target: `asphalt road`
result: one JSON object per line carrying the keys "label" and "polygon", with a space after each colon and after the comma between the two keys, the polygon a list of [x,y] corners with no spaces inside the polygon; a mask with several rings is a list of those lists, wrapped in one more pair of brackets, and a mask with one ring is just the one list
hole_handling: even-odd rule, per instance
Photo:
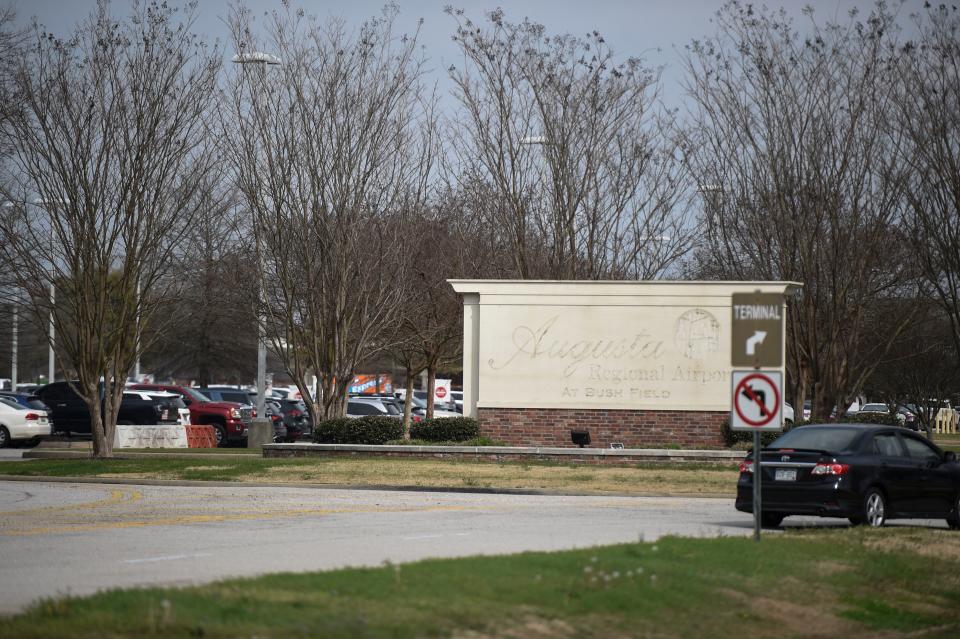
{"label": "asphalt road", "polygon": [[[426,558],[562,549],[657,538],[667,534],[694,536],[751,535],[752,517],[734,510],[733,499],[624,497],[580,497],[248,487],[170,487],[28,482],[0,482],[0,613],[13,613],[40,597],[87,594],[111,587],[194,584],[232,576],[249,576],[271,572],[304,571],[408,561]],[[795,520],[801,525],[829,520]]]}

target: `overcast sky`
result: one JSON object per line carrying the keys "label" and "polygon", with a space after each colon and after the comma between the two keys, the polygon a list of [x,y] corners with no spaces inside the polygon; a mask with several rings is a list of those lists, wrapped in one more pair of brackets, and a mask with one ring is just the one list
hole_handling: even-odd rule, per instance
{"label": "overcast sky", "polygon": [[[396,0],[400,8],[399,27],[408,32],[415,30],[418,18],[424,20],[421,35],[435,73],[443,86],[444,69],[458,60],[451,38],[454,28],[453,19],[442,12],[447,3],[465,9],[470,18],[481,19],[485,12],[500,6],[512,22],[527,17],[546,26],[548,32],[582,34],[595,29],[601,32],[620,57],[641,56],[652,66],[664,65],[664,99],[674,107],[680,99],[681,51],[690,40],[713,33],[711,19],[723,0],[502,0],[498,1]],[[17,8],[19,20],[26,25],[33,16],[51,32],[65,35],[95,6],[95,0],[0,0]],[[379,14],[385,3],[381,0],[293,0],[292,4],[320,17],[334,15],[345,18],[350,24],[360,24],[365,18]],[[804,5],[813,5],[818,21],[845,19],[850,8],[859,7],[864,14],[873,6],[872,0],[773,0],[765,3],[771,7],[785,6],[801,27],[807,22],[800,12]],[[223,20],[229,9],[230,0],[199,0],[197,32],[210,39],[224,41],[227,35]],[[280,6],[280,0],[246,0],[256,16]],[[900,12],[905,23],[910,12],[922,7],[922,0],[908,0]],[[115,11],[121,13],[130,5],[127,0],[112,2]],[[174,5],[182,4],[182,0],[169,0]]]}

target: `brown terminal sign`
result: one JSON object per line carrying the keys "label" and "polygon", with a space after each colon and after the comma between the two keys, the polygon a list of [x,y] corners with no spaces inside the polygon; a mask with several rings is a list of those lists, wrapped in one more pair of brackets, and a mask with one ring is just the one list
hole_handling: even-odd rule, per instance
{"label": "brown terminal sign", "polygon": [[785,307],[783,295],[774,293],[733,293],[732,301],[732,366],[737,367],[770,368],[780,368],[783,364],[784,326]]}

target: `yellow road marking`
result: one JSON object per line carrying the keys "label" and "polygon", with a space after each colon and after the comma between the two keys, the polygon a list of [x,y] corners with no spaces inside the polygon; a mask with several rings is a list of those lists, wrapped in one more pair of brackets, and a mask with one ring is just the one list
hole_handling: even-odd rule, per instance
{"label": "yellow road marking", "polygon": [[112,490],[109,497],[91,502],[86,502],[75,504],[71,504],[60,506],[51,506],[28,509],[0,512],[1,517],[21,516],[30,514],[68,511],[100,508],[113,505],[126,504],[133,503],[141,500],[143,496],[141,492],[136,490]]}
{"label": "yellow road marking", "polygon": [[77,532],[157,526],[170,526],[217,522],[283,518],[304,515],[321,515],[386,512],[402,513],[410,512],[462,511],[482,509],[459,506],[429,506],[424,507],[389,508],[385,507],[350,508],[321,508],[301,509],[243,514],[211,514],[191,515],[145,520],[136,520],[40,527],[36,528],[4,531],[2,536],[28,536]]}

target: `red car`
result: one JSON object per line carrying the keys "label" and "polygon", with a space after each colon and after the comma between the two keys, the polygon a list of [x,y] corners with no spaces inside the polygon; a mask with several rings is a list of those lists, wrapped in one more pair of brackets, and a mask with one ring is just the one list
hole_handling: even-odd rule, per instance
{"label": "red car", "polygon": [[168,384],[134,384],[130,388],[138,390],[148,390],[165,391],[179,395],[190,411],[191,424],[214,426],[218,447],[224,447],[230,442],[245,441],[252,418],[252,412],[250,408],[234,402],[213,402],[192,387]]}

